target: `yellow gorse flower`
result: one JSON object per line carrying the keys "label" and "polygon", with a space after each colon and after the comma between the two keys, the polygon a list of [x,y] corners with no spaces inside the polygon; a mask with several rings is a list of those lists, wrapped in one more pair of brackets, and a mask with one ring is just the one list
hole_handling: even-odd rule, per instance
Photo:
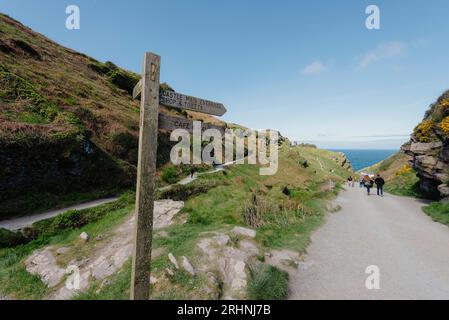
{"label": "yellow gorse flower", "polygon": [[432,134],[432,131],[434,124],[432,120],[425,120],[415,128],[415,130],[414,134],[418,141],[423,142],[430,142],[431,140],[430,138]]}
{"label": "yellow gorse flower", "polygon": [[398,176],[407,174],[412,171],[412,169],[410,165],[406,164],[400,169],[400,170],[396,172],[397,177]]}
{"label": "yellow gorse flower", "polygon": [[449,116],[447,117],[445,117],[440,124],[440,128],[445,135],[448,136],[449,136]]}

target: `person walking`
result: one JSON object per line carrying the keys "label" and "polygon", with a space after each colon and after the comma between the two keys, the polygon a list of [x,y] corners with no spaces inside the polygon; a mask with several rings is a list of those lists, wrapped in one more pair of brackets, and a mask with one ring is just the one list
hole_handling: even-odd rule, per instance
{"label": "person walking", "polygon": [[361,176],[359,182],[359,187],[362,188],[363,188],[364,184],[364,181],[363,176]]}
{"label": "person walking", "polygon": [[385,184],[385,180],[378,174],[374,182],[375,182],[377,189],[377,195],[383,197],[383,188]]}
{"label": "person walking", "polygon": [[348,179],[348,186],[350,187],[354,187],[354,181],[352,176],[351,175]]}
{"label": "person walking", "polygon": [[190,172],[190,178],[193,179],[196,172],[196,168],[195,167],[191,167]]}
{"label": "person walking", "polygon": [[367,194],[368,196],[370,195],[370,191],[373,186],[373,182],[374,183],[372,179],[367,175],[364,178],[364,185],[367,190]]}

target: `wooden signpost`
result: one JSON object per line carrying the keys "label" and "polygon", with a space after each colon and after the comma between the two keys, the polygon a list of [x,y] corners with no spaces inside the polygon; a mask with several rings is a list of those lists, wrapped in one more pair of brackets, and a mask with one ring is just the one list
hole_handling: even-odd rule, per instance
{"label": "wooden signpost", "polygon": [[[193,127],[193,120],[159,114],[159,104],[167,106],[220,116],[227,112],[223,104],[180,94],[175,92],[159,90],[160,66],[160,56],[150,53],[145,53],[142,78],[133,90],[133,99],[141,95],[140,116],[140,126],[136,194],[136,208],[135,217],[134,240],[131,287],[130,295],[132,300],[148,300],[150,296],[151,251],[152,243],[156,164],[157,154],[158,128],[171,131],[177,129],[185,129],[192,133]],[[202,130],[213,128],[224,132],[224,127],[221,127],[202,123]]]}
{"label": "wooden signpost", "polygon": [[[224,115],[227,111],[223,104],[211,101],[189,96],[172,91],[168,90],[161,90],[159,97],[159,103],[165,106],[189,110],[212,115],[220,116]],[[142,81],[139,82],[134,89],[133,94],[134,99],[138,97],[141,93],[142,89]]]}

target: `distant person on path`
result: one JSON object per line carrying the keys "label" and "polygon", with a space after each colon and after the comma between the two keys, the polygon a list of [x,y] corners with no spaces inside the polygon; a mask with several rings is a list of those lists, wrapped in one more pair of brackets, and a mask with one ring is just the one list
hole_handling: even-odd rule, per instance
{"label": "distant person on path", "polygon": [[191,167],[190,171],[190,175],[191,179],[193,179],[196,171],[195,167]]}
{"label": "distant person on path", "polygon": [[364,185],[367,190],[367,194],[368,196],[370,195],[370,191],[373,186],[374,183],[372,179],[367,175],[364,178]]}
{"label": "distant person on path", "polygon": [[361,188],[363,188],[364,184],[364,180],[363,176],[361,176],[359,182],[360,189]]}
{"label": "distant person on path", "polygon": [[352,176],[351,175],[348,179],[348,186],[350,187],[354,187],[354,181]]}
{"label": "distant person on path", "polygon": [[377,189],[377,195],[383,197],[383,188],[385,184],[385,180],[378,174],[375,180],[374,181],[376,185]]}

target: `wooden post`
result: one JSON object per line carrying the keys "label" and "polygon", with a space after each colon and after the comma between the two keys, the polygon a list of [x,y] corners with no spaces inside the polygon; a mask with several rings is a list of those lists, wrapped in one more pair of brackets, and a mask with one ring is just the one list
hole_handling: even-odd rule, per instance
{"label": "wooden post", "polygon": [[141,96],[139,145],[136,196],[135,224],[134,235],[134,247],[132,269],[131,290],[130,294],[131,300],[148,300],[150,296],[150,276],[153,223],[154,196],[155,190],[155,177],[157,153],[158,133],[159,86],[160,70],[160,56],[150,53],[146,53],[144,59],[143,74],[141,82],[142,91]]}

